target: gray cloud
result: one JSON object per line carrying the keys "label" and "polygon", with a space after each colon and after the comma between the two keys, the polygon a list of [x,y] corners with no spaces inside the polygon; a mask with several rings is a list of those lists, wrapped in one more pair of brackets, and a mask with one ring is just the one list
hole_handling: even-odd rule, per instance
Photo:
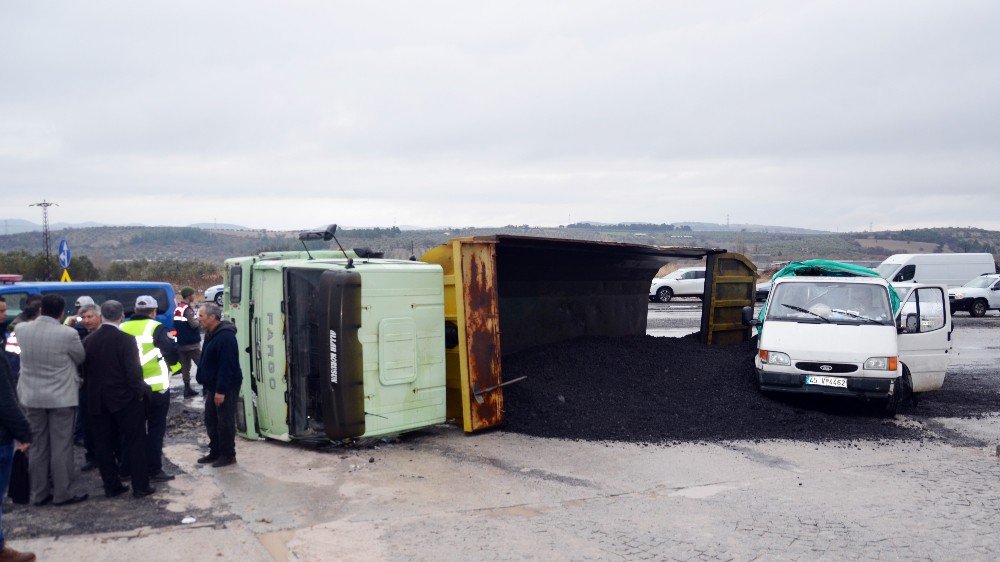
{"label": "gray cloud", "polygon": [[160,5],[101,3],[6,3],[0,11],[0,182],[4,217],[35,218],[27,203],[42,196],[58,200],[81,220],[116,222],[105,215],[159,201],[167,223],[169,195],[193,203],[177,224],[213,220],[288,229],[333,220],[354,224],[496,225],[509,223],[560,224],[569,218],[610,221],[732,220],[830,229],[967,224],[999,229],[998,178],[1000,64],[1000,6],[987,2],[896,2],[562,3],[196,3]]}

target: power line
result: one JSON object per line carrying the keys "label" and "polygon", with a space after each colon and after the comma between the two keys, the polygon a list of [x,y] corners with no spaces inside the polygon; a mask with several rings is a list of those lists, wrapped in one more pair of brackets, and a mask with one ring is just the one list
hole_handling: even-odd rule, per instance
{"label": "power line", "polygon": [[43,199],[40,203],[31,204],[28,206],[34,206],[41,207],[43,212],[43,238],[45,261],[44,265],[45,271],[45,281],[51,281],[51,276],[50,264],[51,260],[50,241],[50,236],[48,216],[48,208],[52,206],[58,206],[58,204],[53,202],[49,202]]}

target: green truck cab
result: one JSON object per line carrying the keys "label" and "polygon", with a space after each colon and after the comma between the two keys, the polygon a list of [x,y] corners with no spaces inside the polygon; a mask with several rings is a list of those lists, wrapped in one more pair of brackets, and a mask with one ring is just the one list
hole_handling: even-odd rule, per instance
{"label": "green truck cab", "polygon": [[367,258],[354,251],[290,251],[227,259],[225,265],[224,316],[236,324],[243,380],[237,418],[238,433],[249,439],[269,438],[284,441],[319,442],[390,435],[445,422],[445,333],[443,276],[441,266],[413,261]]}

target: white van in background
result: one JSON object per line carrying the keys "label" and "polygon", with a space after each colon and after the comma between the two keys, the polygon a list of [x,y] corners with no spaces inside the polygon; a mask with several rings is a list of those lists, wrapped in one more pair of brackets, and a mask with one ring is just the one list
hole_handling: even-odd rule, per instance
{"label": "white van in background", "polygon": [[927,284],[942,284],[950,288],[960,287],[969,281],[984,274],[997,273],[996,266],[992,254],[986,253],[959,253],[943,254],[896,254],[885,259],[876,269],[880,276],[893,283],[908,282]]}

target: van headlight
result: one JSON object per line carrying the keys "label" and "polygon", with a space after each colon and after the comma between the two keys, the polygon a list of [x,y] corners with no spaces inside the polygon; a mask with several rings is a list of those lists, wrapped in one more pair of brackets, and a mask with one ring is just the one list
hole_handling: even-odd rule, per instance
{"label": "van headlight", "polygon": [[893,371],[897,370],[898,364],[898,359],[894,355],[889,357],[875,357],[869,358],[863,363],[863,368],[867,370],[882,370]]}
{"label": "van headlight", "polygon": [[790,358],[786,353],[764,350],[759,350],[759,356],[762,362],[762,363],[783,366],[790,366]]}

